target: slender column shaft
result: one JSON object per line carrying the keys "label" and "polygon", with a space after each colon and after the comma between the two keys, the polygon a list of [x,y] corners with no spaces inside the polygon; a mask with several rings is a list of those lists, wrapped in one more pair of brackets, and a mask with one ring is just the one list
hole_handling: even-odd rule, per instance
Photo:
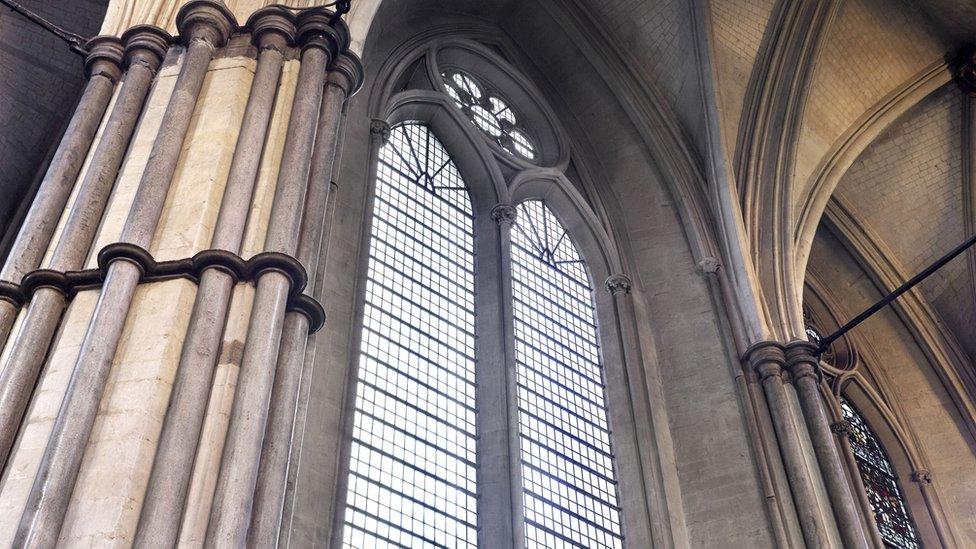
{"label": "slender column shaft", "polygon": [[[141,275],[140,267],[130,260],[116,260],[109,265],[101,293],[77,360],[16,534],[14,545],[20,547],[51,547],[56,544],[100,402],[131,302]],[[184,6],[178,17],[178,25],[190,40],[175,87],[164,114],[162,123],[122,232],[121,240],[146,248],[150,244],[161,214],[186,133],[216,44],[224,44],[233,25],[222,4],[209,0],[196,0]]]}
{"label": "slender column shaft", "polygon": [[865,488],[858,469],[857,463],[850,445],[849,436],[852,428],[850,423],[844,419],[831,424],[831,431],[840,438],[839,443],[851,480],[854,484],[853,488],[858,498],[860,506],[860,511],[867,520],[867,527],[875,548],[881,549],[885,546],[873,517],[873,510],[867,497]]}
{"label": "slender column shaft", "polygon": [[[98,37],[87,44],[93,53],[86,60],[89,78],[78,104],[10,251],[8,258],[0,273],[0,279],[19,284],[24,274],[38,267],[47,249],[113,93],[116,81],[120,75],[119,65],[122,57],[122,47],[118,39],[110,37]],[[18,312],[17,307],[6,301],[0,301],[0,349],[7,340]]]}
{"label": "slender column shaft", "polygon": [[[272,547],[277,543],[286,488],[287,472],[293,436],[296,410],[308,339],[309,323],[307,317],[297,312],[288,312],[286,316],[272,392],[268,422],[261,455],[248,543],[257,547]],[[306,293],[313,293],[325,221],[343,106],[351,82],[333,70],[323,96],[319,117],[298,251],[298,258],[309,274]]]}
{"label": "slender column shaft", "polygon": [[477,406],[476,425],[478,436],[476,447],[478,459],[477,482],[479,489],[478,511],[480,516],[478,536],[479,546],[505,548],[525,547],[523,516],[523,490],[520,466],[521,459],[518,432],[516,356],[512,288],[511,230],[517,216],[517,210],[513,205],[504,203],[493,206],[488,215],[475,216],[475,234],[493,235],[490,240],[478,238],[479,267],[498,276],[486,276],[479,284],[475,305],[477,312],[475,329],[479,334],[476,370],[476,396]]}
{"label": "slender column shaft", "polygon": [[932,486],[932,474],[927,470],[922,469],[914,471],[911,476],[911,480],[918,485],[924,499],[927,507],[931,510],[930,514],[932,521],[940,542],[943,547],[949,549],[959,546],[955,540],[950,528],[942,506]]}
{"label": "slender column shaft", "polygon": [[[261,450],[268,418],[268,411],[284,321],[286,304],[290,290],[290,279],[280,272],[269,270],[259,275],[236,392],[207,534],[206,545],[239,547],[244,545],[250,520]],[[317,121],[329,57],[327,51],[315,45],[304,49],[297,85],[265,246],[267,250],[288,254],[296,254]]]}
{"label": "slender column shaft", "polygon": [[806,422],[820,466],[838,525],[845,547],[856,548],[867,548],[869,544],[862,525],[862,518],[847,479],[845,470],[836,447],[819,389],[817,377],[817,360],[814,355],[816,348],[814,344],[804,341],[793,341],[786,348],[787,364],[793,376],[794,382]]}
{"label": "slender column shaft", "polygon": [[[193,468],[193,462],[206,413],[207,404],[235,281],[229,273],[215,267],[204,271],[201,277],[163,429],[160,438],[134,543],[138,547],[173,547],[178,540],[182,514]],[[294,31],[290,14],[283,9],[261,10],[268,18],[258,23],[274,18],[282,24],[283,32],[259,35],[261,49],[216,225],[210,247],[239,253],[260,164],[261,154],[270,122],[283,63],[282,51],[288,44]]]}
{"label": "slender column shaft", "polygon": [[800,524],[804,539],[808,547],[827,547],[830,543],[827,527],[817,511],[818,505],[814,483],[806,467],[799,433],[796,426],[792,421],[790,405],[782,377],[782,369],[786,362],[782,347],[778,343],[762,342],[750,348],[746,354],[752,367],[755,368],[760,377],[793,495]]}
{"label": "slender column shaft", "polygon": [[[130,139],[169,38],[164,32],[142,28],[130,34],[129,67],[104,131],[95,151],[53,255],[50,268],[57,271],[77,270],[82,267],[93,239]],[[49,346],[66,306],[65,295],[57,289],[42,287],[33,296],[19,336],[14,342],[9,357],[0,374],[0,463],[7,458],[47,354]]]}

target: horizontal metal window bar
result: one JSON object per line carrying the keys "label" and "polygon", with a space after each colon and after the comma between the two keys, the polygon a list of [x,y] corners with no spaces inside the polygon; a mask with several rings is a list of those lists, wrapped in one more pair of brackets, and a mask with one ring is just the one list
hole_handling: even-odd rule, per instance
{"label": "horizontal metal window bar", "polygon": [[[463,285],[458,284],[457,280],[451,277],[450,273],[446,273],[436,269],[432,266],[418,259],[408,255],[402,254],[400,249],[386,239],[379,235],[373,235],[373,242],[378,243],[382,245],[382,251],[379,246],[372,247],[369,258],[381,262],[389,267],[389,263],[380,258],[380,254],[387,256],[398,255],[406,262],[420,267],[424,274],[428,274],[433,278],[445,281],[444,288],[451,287],[457,288],[459,294],[471,295],[473,303],[474,298],[474,294],[472,290]],[[466,312],[474,314],[472,306],[458,303],[459,307]]]}
{"label": "horizontal metal window bar", "polygon": [[[452,226],[460,232],[473,236],[473,229],[460,224],[457,219],[453,219],[430,207],[429,205],[419,201],[414,197],[407,194],[395,181],[385,181],[386,185],[383,186],[383,190],[389,190],[394,192],[405,200],[417,205],[435,217]],[[393,171],[397,173],[418,187],[423,188],[423,186],[418,183],[412,178],[407,176],[394,166],[385,161],[381,160],[382,163],[386,165]],[[467,212],[460,212],[464,219],[469,220],[473,220],[474,216]],[[435,194],[439,201],[453,206],[450,202]]]}
{"label": "horizontal metal window bar", "polygon": [[[547,287],[564,295],[572,301],[584,305],[588,308],[593,308],[588,298],[592,295],[592,289],[585,287],[585,296],[576,294],[558,284],[551,278],[547,277],[544,273],[552,270],[551,267],[543,263],[540,264],[546,269],[544,270],[535,267],[541,263],[530,255],[530,252],[516,242],[512,242],[512,246],[515,251],[521,251],[526,257],[520,258],[513,252],[513,265],[518,267],[538,280],[544,283]],[[529,263],[524,259],[533,259],[533,263]]]}
{"label": "horizontal metal window bar", "polygon": [[[426,171],[412,175],[405,174],[400,170],[391,166],[396,171],[409,181],[415,184],[420,188],[441,200],[446,205],[456,210],[463,215],[471,217],[471,213],[465,211],[449,201],[440,196],[427,187],[426,182],[428,178]],[[413,167],[410,162],[403,158],[399,151],[399,147],[394,147],[394,149],[403,161],[405,165],[413,171]],[[387,161],[383,161],[385,164],[390,165]],[[420,179],[424,179],[422,184]],[[422,169],[424,167],[418,167]]]}
{"label": "horizontal metal window bar", "polygon": [[[407,328],[409,332],[414,332],[432,341],[447,350],[473,363],[475,362],[475,358],[441,340],[396,316],[390,312],[376,306],[374,303],[368,302],[367,305],[378,312],[382,315],[396,322],[396,325],[403,326]],[[425,357],[414,351],[410,351],[416,355],[422,357],[429,361],[429,357]],[[384,338],[393,341],[389,335],[380,334]]]}
{"label": "horizontal metal window bar", "polygon": [[[560,365],[572,370],[593,383],[593,384],[602,388],[603,384],[602,376],[595,378],[579,368],[567,362],[566,358],[575,357],[586,364],[595,367],[598,372],[602,372],[602,367],[600,363],[581,355],[577,352],[571,349],[550,337],[522,319],[516,317],[516,340],[519,341],[536,350]],[[558,344],[553,347],[544,348],[540,347],[536,341],[531,341],[518,334],[518,330],[519,326],[525,326],[526,336],[535,333],[544,336],[540,339],[552,341]],[[556,350],[556,348],[563,348],[569,356],[561,357],[552,354],[549,350]]]}
{"label": "horizontal metal window bar", "polygon": [[[595,422],[592,418],[589,418],[557,402],[545,395],[529,387],[521,382],[517,382],[517,387],[521,388],[547,403],[568,414],[590,425],[599,431],[610,435],[611,431]],[[605,411],[605,407],[600,409]]]}
{"label": "horizontal metal window bar", "polygon": [[449,325],[455,328],[460,332],[476,340],[476,334],[467,328],[447,318],[405,295],[394,288],[386,284],[382,280],[372,277],[367,278],[374,284],[396,296],[439,321]]}
{"label": "horizontal metal window bar", "polygon": [[[517,316],[516,319],[516,331],[521,325],[526,335],[533,333],[539,335],[539,342],[548,341],[553,344],[549,349],[562,349],[570,355],[577,357],[583,362],[595,367],[598,372],[602,371],[601,365],[597,359],[587,357],[579,350],[555,337],[535,324]],[[602,386],[602,375],[599,380],[595,379],[593,380]],[[536,343],[531,346],[538,348]]]}
{"label": "horizontal metal window bar", "polygon": [[574,540],[536,521],[526,518],[525,520],[526,524],[529,524],[538,529],[543,530],[569,544],[580,549],[587,549],[587,547]]}
{"label": "horizontal metal window bar", "polygon": [[[423,288],[461,310],[474,316],[474,311],[466,305],[459,302],[435,288],[422,282],[411,275],[406,273],[378,257],[370,255],[370,259],[383,266],[383,267],[392,271],[398,275]],[[421,263],[417,262],[417,264],[428,269],[433,273],[440,274]],[[390,246],[384,241],[384,246]],[[442,277],[446,280],[451,280],[447,277]]]}
{"label": "horizontal metal window bar", "polygon": [[[428,509],[451,520],[468,527],[477,530],[478,527],[470,523],[459,517],[446,513],[443,509],[439,509],[424,501],[402,492],[382,482],[355,471],[350,471],[349,474],[356,476],[391,493],[395,494],[412,503],[415,503],[423,508]],[[464,508],[461,504],[457,506]],[[437,494],[431,494],[432,496]]]}
{"label": "horizontal metal window bar", "polygon": [[402,433],[406,436],[420,442],[427,447],[432,448],[445,454],[455,459],[472,468],[477,468],[477,464],[473,461],[460,455],[455,452],[446,449],[421,438],[417,435],[406,430],[402,427],[389,422],[367,411],[360,410],[361,414],[371,419],[388,427],[396,430]]}
{"label": "horizontal metal window bar", "polygon": [[620,506],[612,504],[593,493],[586,490],[534,464],[522,459],[521,464],[526,467],[531,469],[587,498],[592,500],[613,511],[619,512],[623,510]]}
{"label": "horizontal metal window bar", "polygon": [[[389,398],[397,401],[423,415],[454,430],[475,441],[478,439],[477,435],[466,430],[461,427],[406,401],[398,396],[365,380],[358,380],[358,382]],[[357,404],[356,411],[367,412],[363,409]]]}
{"label": "horizontal metal window bar", "polygon": [[[381,206],[375,210],[378,216],[394,218],[404,225],[408,225],[407,221],[411,222],[432,237],[436,237],[438,241],[444,242],[451,246],[459,249],[459,254],[474,256],[473,243],[473,235],[466,231],[457,236],[462,238],[457,238],[448,231],[443,231],[438,227],[424,220],[417,217],[412,213],[382,195],[376,195],[376,205]],[[401,232],[408,233],[403,227],[399,227]],[[414,205],[420,204],[414,201]],[[384,211],[384,207],[390,209]],[[411,234],[416,231],[409,231]]]}
{"label": "horizontal metal window bar", "polygon": [[543,265],[548,269],[556,273],[567,281],[579,287],[587,292],[592,292],[592,287],[587,283],[579,280],[556,268],[550,263],[540,258],[538,253],[533,253],[533,251],[526,248],[518,242],[513,239],[513,246],[524,253],[535,261]]}
{"label": "horizontal metal window bar", "polygon": [[614,456],[610,452],[583,439],[562,427],[551,422],[543,418],[520,406],[517,408],[527,416],[557,431],[563,435],[583,445],[607,458],[612,460]]}
{"label": "horizontal metal window bar", "polygon": [[[405,239],[441,258],[447,262],[468,273],[474,275],[473,269],[455,260],[451,257],[410,233],[403,230],[403,228],[393,224],[388,216],[380,215],[375,215],[373,220],[381,222],[390,229],[387,233],[396,233],[404,236]],[[374,225],[373,234],[376,235],[379,228]]]}
{"label": "horizontal metal window bar", "polygon": [[582,522],[616,538],[622,539],[622,536],[618,533],[594,522],[590,519],[583,516],[549,499],[542,495],[525,488],[525,493],[566,514]]}
{"label": "horizontal metal window bar", "polygon": [[[598,350],[599,345],[595,337],[595,326],[589,325],[579,327],[584,329],[588,327],[594,329],[592,338],[589,333],[583,331],[577,330],[577,326],[567,319],[553,316],[548,312],[537,307],[531,303],[519,297],[520,293],[514,293],[513,300],[535,314],[547,320],[552,324],[557,327],[571,339],[577,340]],[[563,308],[555,302],[550,302],[549,305],[555,305],[560,308]]]}
{"label": "horizontal metal window bar", "polygon": [[[599,396],[595,391],[591,392],[595,394],[592,396],[580,392],[578,388],[569,385],[562,381],[553,377],[536,366],[532,365],[521,359],[517,359],[517,363],[537,375],[543,378],[547,381],[569,392],[604,412],[608,410],[606,404],[593,398],[593,396]],[[603,389],[594,384],[594,388]]]}
{"label": "horizontal metal window bar", "polygon": [[[583,314],[568,307],[560,300],[553,299],[549,294],[540,291],[533,286],[529,285],[522,281],[518,281],[516,285],[525,291],[519,292],[519,294],[532,294],[538,296],[542,300],[555,307],[563,311],[581,323],[596,330],[598,327],[595,322]],[[588,311],[593,311],[591,306]]]}
{"label": "horizontal metal window bar", "polygon": [[601,473],[584,464],[579,462],[571,456],[565,454],[533,438],[520,433],[520,438],[525,439],[567,462],[576,466],[588,473],[615,486],[618,484],[616,480]]}
{"label": "horizontal metal window bar", "polygon": [[[413,464],[397,456],[357,439],[356,443],[401,464],[403,466],[422,474],[458,491],[459,492],[472,498],[477,498],[477,494],[465,488]],[[414,500],[407,495],[387,487],[380,482],[371,480],[371,482],[384,487],[409,499]],[[421,501],[418,500],[415,502],[447,516],[451,516]],[[464,521],[456,517],[450,517],[459,522],[464,523]],[[357,474],[353,470],[352,474]]]}
{"label": "horizontal metal window bar", "polygon": [[362,354],[368,357],[375,362],[395,372],[399,375],[416,384],[434,393],[438,396],[446,399],[467,410],[472,413],[477,413],[477,408],[466,403],[411,375],[381,359],[363,350]]}
{"label": "horizontal metal window bar", "polygon": [[403,345],[397,340],[390,339],[389,335],[383,333],[368,326],[364,325],[363,330],[372,333],[388,342],[396,347],[421,360],[425,363],[434,367],[450,375],[454,378],[469,386],[470,389],[476,389],[477,383],[463,376],[462,373],[467,374],[474,375],[474,371],[460,365],[456,365],[461,369],[461,372],[456,371],[446,368],[442,365],[434,361],[429,357],[421,354]]}
{"label": "horizontal metal window bar", "polygon": [[[403,549],[412,549],[412,548],[393,541],[372,531],[367,530],[357,525],[351,523],[347,521],[343,525],[358,530],[372,537],[383,541],[395,547]],[[355,511],[364,515],[370,516],[376,520],[383,522],[382,520],[351,505],[346,505]],[[416,537],[419,539],[426,539],[412,534],[412,537]],[[397,527],[398,530],[406,532],[401,528]]]}

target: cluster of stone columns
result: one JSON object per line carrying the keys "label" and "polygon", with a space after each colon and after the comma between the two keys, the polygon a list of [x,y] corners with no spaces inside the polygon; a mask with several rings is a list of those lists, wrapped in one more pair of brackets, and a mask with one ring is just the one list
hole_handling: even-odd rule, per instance
{"label": "cluster of stone columns", "polygon": [[[321,323],[321,309],[310,295],[319,255],[344,102],[361,84],[363,68],[349,49],[348,31],[340,19],[321,7],[297,11],[274,5],[254,12],[243,29],[220,0],[191,0],[177,15],[178,40],[157,27],[137,25],[118,38],[100,36],[89,43],[87,87],[0,276],[0,343],[7,343],[0,384],[0,457],[6,465],[64,312],[77,289],[73,285],[89,254],[158,69],[169,48],[183,49],[179,73],[119,238],[99,253],[100,293],[14,537],[15,547],[53,547],[58,540],[137,287],[153,276],[157,266],[150,253],[212,58],[235,35],[249,33],[258,60],[209,249],[194,256],[195,271],[178,274],[199,284],[133,542],[140,547],[174,546],[177,542],[234,286],[251,281],[257,288],[207,533],[207,545],[275,545],[279,531],[301,375],[309,333]],[[263,253],[242,268],[240,254],[286,57],[300,55],[300,69]],[[58,239],[52,242],[59,218],[75,193]],[[102,137],[90,153],[97,129],[103,124]],[[38,270],[45,253],[51,254],[48,268]],[[81,181],[77,181],[86,157],[89,165]],[[107,119],[102,121],[114,93],[115,99]],[[19,330],[11,334],[19,314]]]}
{"label": "cluster of stone columns", "polygon": [[826,489],[840,535],[845,547],[867,548],[876,544],[865,524],[865,516],[852,489],[819,389],[820,375],[819,360],[816,355],[817,347],[813,343],[797,340],[784,345],[770,340],[758,343],[746,350],[745,359],[751,369],[755,371],[762,386],[794,500],[804,540],[809,547],[830,546],[829,525],[823,520],[817,496],[816,477],[810,469],[806,460],[801,428],[794,420],[792,403],[787,384],[793,385]]}

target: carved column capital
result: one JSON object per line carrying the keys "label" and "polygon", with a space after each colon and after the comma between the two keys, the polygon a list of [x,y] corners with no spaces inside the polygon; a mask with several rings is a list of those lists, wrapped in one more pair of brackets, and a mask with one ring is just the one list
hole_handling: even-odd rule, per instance
{"label": "carved column capital", "polygon": [[165,56],[168,48],[174,38],[161,28],[149,25],[137,25],[127,30],[121,37],[125,45],[125,62],[127,67],[139,63],[155,73]]}
{"label": "carved column capital", "polygon": [[505,223],[510,224],[514,223],[517,218],[517,210],[512,204],[498,204],[491,209],[490,216],[495,222],[499,224]]}
{"label": "carved column capital", "polygon": [[911,481],[921,485],[931,485],[932,481],[932,476],[930,471],[924,469],[920,469],[915,471],[911,474]]}
{"label": "carved column capital", "polygon": [[364,77],[364,72],[361,60],[356,55],[349,52],[344,52],[339,54],[329,69],[328,84],[337,86],[341,88],[346,97],[352,96],[359,90],[362,85]]}
{"label": "carved column capital", "polygon": [[721,267],[721,262],[716,257],[708,256],[701,259],[697,264],[698,270],[703,274],[716,274]]}
{"label": "carved column capital", "polygon": [[304,51],[309,48],[318,48],[326,52],[330,61],[335,59],[338,53],[345,48],[343,37],[330,24],[332,15],[330,11],[316,9],[301,12],[298,17],[298,42]]}
{"label": "carved column capital", "polygon": [[853,426],[849,421],[845,420],[840,420],[835,422],[831,423],[830,428],[833,433],[837,435],[845,438],[850,436],[853,431]]}
{"label": "carved column capital", "polygon": [[817,345],[808,341],[797,340],[791,342],[786,346],[785,351],[786,360],[787,367],[794,381],[798,381],[805,377],[809,377],[819,382],[821,376],[819,364],[819,360],[816,355]]}
{"label": "carved column capital", "polygon": [[743,358],[749,365],[759,376],[761,381],[765,381],[770,378],[775,377],[782,379],[783,375],[783,369],[786,363],[784,348],[779,342],[771,341],[762,341],[753,345],[747,349]]}
{"label": "carved column capital", "polygon": [[380,139],[384,145],[389,140],[391,132],[391,127],[389,123],[381,119],[372,119],[370,122],[369,132]]}
{"label": "carved column capital", "polygon": [[176,24],[181,42],[188,45],[192,40],[202,40],[214,48],[219,48],[223,46],[238,26],[234,15],[221,0],[191,0],[179,10],[176,19]]}
{"label": "carved column capital", "polygon": [[111,36],[96,36],[88,41],[85,46],[89,53],[86,57],[85,62],[86,77],[90,78],[95,75],[104,76],[115,82],[120,78],[123,55],[123,46],[119,38]]}
{"label": "carved column capital", "polygon": [[251,31],[251,41],[259,50],[272,49],[282,52],[287,48],[295,44],[297,31],[295,14],[281,6],[275,5],[262,8],[254,12],[249,18],[246,25]]}
{"label": "carved column capital", "polygon": [[605,282],[605,289],[613,296],[630,294],[632,289],[632,282],[630,278],[622,274],[615,274],[607,278]]}

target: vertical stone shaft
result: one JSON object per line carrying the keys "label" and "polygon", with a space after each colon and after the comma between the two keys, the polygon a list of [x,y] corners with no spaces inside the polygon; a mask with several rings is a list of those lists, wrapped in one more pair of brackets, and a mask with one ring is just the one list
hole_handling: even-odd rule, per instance
{"label": "vertical stone shaft", "polygon": [[[7,260],[0,272],[0,280],[19,284],[24,274],[38,267],[47,249],[110,100],[116,83],[121,73],[120,68],[123,52],[121,43],[117,38],[105,36],[92,39],[87,46],[91,52],[86,59],[86,72],[88,80],[80,100],[11,249]],[[19,309],[12,302],[0,300],[0,348],[6,343]]]}
{"label": "vertical stone shaft", "polygon": [[[109,263],[101,293],[45,450],[14,540],[16,547],[52,547],[56,544],[113,360],[131,301],[142,272],[134,260],[124,259]],[[145,248],[150,244],[161,214],[186,133],[214,50],[225,43],[235,25],[232,16],[222,3],[212,0],[193,0],[180,9],[176,23],[188,45],[178,79],[122,232],[122,240]]]}
{"label": "vertical stone shaft", "polygon": [[850,488],[823,405],[818,382],[818,360],[814,355],[817,346],[807,341],[793,341],[786,346],[786,354],[787,366],[791,372],[814,448],[825,482],[834,513],[845,547],[854,548],[868,548],[869,544],[862,525],[862,517]]}
{"label": "vertical stone shaft", "polygon": [[[476,295],[476,329],[485,336],[479,336],[479,344],[499,351],[493,360],[479,361],[476,367],[477,384],[476,393],[477,407],[476,424],[479,435],[477,442],[479,499],[479,514],[484,517],[479,529],[479,545],[503,548],[523,547],[525,536],[523,519],[523,492],[520,463],[521,459],[518,432],[515,326],[513,309],[511,231],[517,217],[517,210],[512,204],[496,204],[483,223],[476,218],[476,234],[493,232],[497,237],[497,249],[487,249],[476,260],[497,276],[485,277],[480,293],[486,300]],[[489,296],[500,296],[497,301]]]}
{"label": "vertical stone shaft", "polygon": [[[134,542],[136,547],[171,547],[176,545],[198,442],[205,416],[214,373],[235,280],[230,273],[219,268],[207,268],[201,277],[164,425],[157,450]],[[252,30],[252,40],[259,49],[257,65],[211,243],[212,248],[239,253],[273,109],[284,58],[283,51],[294,41],[293,15],[281,7],[268,7],[255,13],[247,24]]]}
{"label": "vertical stone shaft", "polygon": [[[293,281],[281,271],[270,269],[259,273],[248,332],[206,538],[206,546],[239,547],[244,545],[250,520],[258,469],[287,303]],[[329,27],[326,11],[305,12],[300,16],[299,39],[303,46],[301,65],[265,245],[265,250],[291,255],[296,254],[318,116],[329,61],[337,46],[336,32]]]}
{"label": "vertical stone shaft", "polygon": [[788,477],[804,539],[808,547],[826,547],[831,544],[826,525],[818,512],[818,505],[814,482],[806,467],[799,433],[792,419],[790,404],[782,376],[785,363],[785,356],[782,346],[774,342],[759,342],[745,352],[751,367],[755,369],[760,377]]}
{"label": "vertical stone shaft", "polygon": [[[295,416],[308,339],[309,321],[305,315],[292,311],[286,313],[271,398],[269,414],[259,467],[248,544],[258,547],[274,547],[277,543],[286,488],[287,472],[294,429]],[[298,249],[298,258],[308,271],[307,294],[313,292],[321,246],[343,106],[348,93],[358,87],[362,72],[357,59],[345,54],[338,58],[330,73],[321,105]]]}
{"label": "vertical stone shaft", "polygon": [[884,544],[876,523],[873,519],[873,509],[869,500],[851,447],[849,438],[852,427],[848,421],[843,419],[831,424],[831,432],[840,438],[839,443],[848,471],[852,472],[849,476],[854,484],[853,489],[857,495],[860,506],[860,510],[864,517],[868,517],[867,528],[873,542],[874,547],[883,548]]}
{"label": "vertical stone shaft", "polygon": [[[96,149],[53,255],[50,268],[56,271],[78,270],[83,266],[128,144],[144,104],[155,72],[165,54],[170,38],[164,31],[151,27],[139,26],[124,33],[128,68],[118,96]],[[43,285],[34,293],[21,329],[0,376],[0,463],[6,459],[48,351],[51,340],[66,306],[65,290]]]}

